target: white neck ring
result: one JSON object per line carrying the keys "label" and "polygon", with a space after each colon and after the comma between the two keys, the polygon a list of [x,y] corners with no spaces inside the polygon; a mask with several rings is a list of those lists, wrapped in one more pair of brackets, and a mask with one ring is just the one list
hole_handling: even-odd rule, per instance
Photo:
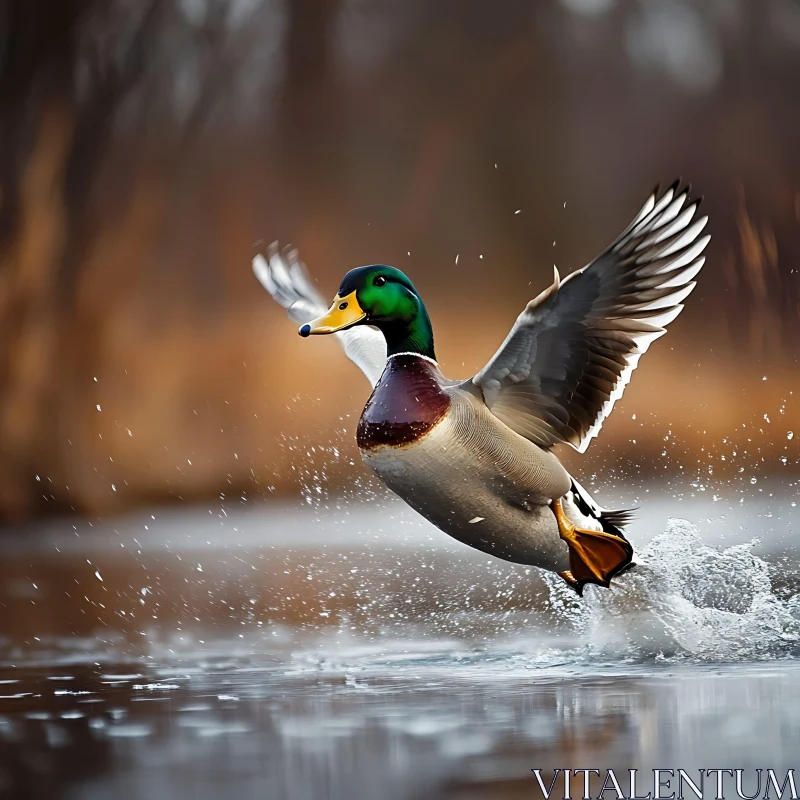
{"label": "white neck ring", "polygon": [[395,353],[388,356],[387,360],[393,358],[400,356],[413,356],[427,361],[438,367],[438,362],[434,359],[423,354],[407,351]]}

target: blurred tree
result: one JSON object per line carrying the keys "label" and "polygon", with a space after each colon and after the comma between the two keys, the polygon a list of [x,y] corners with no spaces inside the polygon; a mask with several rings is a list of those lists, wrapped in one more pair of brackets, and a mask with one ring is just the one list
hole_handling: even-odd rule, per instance
{"label": "blurred tree", "polygon": [[[86,31],[108,25],[112,8],[95,0],[65,0],[56,4],[41,0],[7,0],[2,8],[0,59],[0,334],[4,346],[0,352],[0,514],[13,517],[27,511],[42,493],[32,479],[43,464],[58,472],[56,440],[59,432],[59,408],[70,388],[63,380],[80,359],[86,359],[97,331],[73,313],[78,276],[92,238],[87,209],[94,177],[109,143],[113,120],[120,105],[143,73],[145,40],[156,23],[157,2],[146,3],[133,29],[124,31],[126,42],[104,52],[95,42],[86,43]],[[70,329],[68,339],[58,334]]]}

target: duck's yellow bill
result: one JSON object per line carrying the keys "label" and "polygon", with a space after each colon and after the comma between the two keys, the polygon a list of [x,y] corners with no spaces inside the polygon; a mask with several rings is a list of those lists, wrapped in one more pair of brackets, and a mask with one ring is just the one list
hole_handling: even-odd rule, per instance
{"label": "duck's yellow bill", "polygon": [[356,297],[356,290],[342,298],[337,294],[330,309],[322,316],[300,327],[299,334],[304,337],[311,335],[328,334],[348,328],[366,317],[366,313],[360,306]]}

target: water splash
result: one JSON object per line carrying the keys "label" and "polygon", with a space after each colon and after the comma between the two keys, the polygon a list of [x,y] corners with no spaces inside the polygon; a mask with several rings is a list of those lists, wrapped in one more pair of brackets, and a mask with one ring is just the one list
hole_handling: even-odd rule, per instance
{"label": "water splash", "polygon": [[616,581],[611,591],[589,586],[582,601],[554,576],[547,576],[551,606],[584,641],[588,654],[618,657],[713,661],[718,662],[773,658],[800,653],[800,594],[785,601],[774,593],[768,564],[752,552],[756,541],[717,550],[703,543],[696,527],[685,520],[671,520],[665,532],[653,539],[641,553],[640,567]]}

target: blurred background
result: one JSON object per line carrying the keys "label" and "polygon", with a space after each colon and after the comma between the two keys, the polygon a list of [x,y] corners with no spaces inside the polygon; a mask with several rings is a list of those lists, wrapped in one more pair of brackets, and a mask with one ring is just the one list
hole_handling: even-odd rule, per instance
{"label": "blurred background", "polygon": [[[279,798],[531,798],[533,767],[794,766],[798,750],[800,622],[800,448],[800,102],[800,3],[793,0],[255,0],[0,0],[0,799]],[[250,261],[274,240],[297,246],[324,296],[332,297],[347,269],[380,261],[409,273],[430,310],[444,374],[467,378],[487,363],[525,303],[553,281],[590,261],[622,231],[655,185],[681,177],[692,184],[710,218],[708,260],[683,314],[649,353],[588,454],[558,453],[605,507],[640,507],[630,537],[651,565],[578,602],[536,570],[499,561],[452,541],[391,498],[362,467],[353,434],[370,387],[330,337],[304,341],[252,275]]]}
{"label": "blurred background", "polygon": [[584,459],[566,458],[578,474],[652,475],[663,471],[663,453],[686,480],[720,482],[754,468],[764,475],[798,470],[796,442],[786,436],[800,425],[796,398],[800,320],[800,111],[800,5],[794,0],[551,0],[487,5],[477,0],[406,0],[5,0],[0,6],[0,520],[17,523],[51,513],[105,514],[151,503],[300,495],[310,473],[325,475],[325,492],[341,492],[363,478],[352,434],[369,387],[330,341],[302,341],[251,274],[250,259],[274,239],[297,246],[324,295],[332,297],[345,270],[367,263],[390,263],[410,273],[430,308],[444,371],[465,378],[486,363],[526,301],[550,282],[554,262],[563,274],[588,262],[621,231],[657,182],[691,180],[711,218],[708,263],[684,313],[645,359],[625,397]]}

